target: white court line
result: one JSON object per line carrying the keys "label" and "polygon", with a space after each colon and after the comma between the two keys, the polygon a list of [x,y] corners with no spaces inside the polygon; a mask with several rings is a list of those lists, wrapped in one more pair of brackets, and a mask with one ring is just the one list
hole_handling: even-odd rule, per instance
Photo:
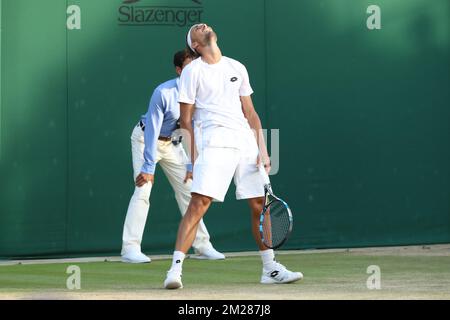
{"label": "white court line", "polygon": [[[380,254],[384,253],[393,254],[406,254],[411,253],[424,254],[437,252],[441,252],[445,255],[450,256],[450,244],[440,244],[436,245],[405,246],[385,247],[355,248],[327,249],[299,250],[277,250],[276,255],[291,254],[306,254],[329,253],[337,253],[341,252],[354,253],[367,253]],[[51,259],[40,259],[18,260],[0,260],[0,267],[20,264],[24,265],[47,264],[79,263],[98,262],[120,262],[120,256],[106,256],[104,257],[87,257],[73,258]],[[226,257],[260,256],[258,251],[247,251],[245,252],[224,252]],[[152,260],[170,260],[173,255],[149,255]],[[193,254],[188,254],[188,258],[195,258]]]}

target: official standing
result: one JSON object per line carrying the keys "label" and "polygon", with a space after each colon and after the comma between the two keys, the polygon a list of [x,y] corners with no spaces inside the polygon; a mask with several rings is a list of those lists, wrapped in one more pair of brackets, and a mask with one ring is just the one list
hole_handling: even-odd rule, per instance
{"label": "official standing", "polygon": [[[136,187],[133,195],[130,201],[123,230],[122,261],[130,263],[141,263],[150,262],[150,258],[141,252],[141,244],[145,225],[150,205],[149,199],[154,182],[154,175],[157,163],[159,163],[174,191],[180,212],[184,216],[191,198],[192,168],[180,141],[172,136],[177,127],[180,111],[178,100],[179,77],[161,84],[155,90],[151,98],[147,114],[143,115],[138,124],[134,129],[131,138],[132,154],[134,175]],[[223,254],[215,250],[210,241],[210,236],[203,221],[201,221],[192,246],[197,254],[196,258],[216,260],[226,258]],[[176,53],[173,60],[176,72],[179,76],[183,68],[193,60],[187,49]],[[167,214],[166,212],[162,212],[155,208],[155,214]]]}

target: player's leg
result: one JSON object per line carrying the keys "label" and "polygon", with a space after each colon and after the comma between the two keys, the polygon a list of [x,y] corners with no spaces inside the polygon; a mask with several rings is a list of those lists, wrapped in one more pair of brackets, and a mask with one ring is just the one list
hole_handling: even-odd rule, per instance
{"label": "player's leg", "polygon": [[[150,204],[149,199],[152,187],[150,182],[141,187],[135,186],[134,192],[129,203],[124,225],[122,240],[123,238],[121,254],[123,262],[137,263],[150,262],[150,259],[141,252],[141,244],[145,225]],[[132,154],[134,177],[133,181],[135,180],[141,169],[144,162],[143,152],[144,148],[144,137],[142,129],[138,126],[133,131],[131,138]]]}
{"label": "player's leg", "polygon": [[167,289],[175,289],[182,288],[181,276],[182,274],[182,267],[185,256],[190,247],[191,247],[196,235],[199,223],[209,207],[212,201],[212,198],[201,194],[193,193],[187,210],[180,223],[178,230],[176,244],[171,268],[168,272],[163,286]]}
{"label": "player's leg", "polygon": [[294,272],[290,271],[280,263],[275,260],[275,255],[274,250],[266,248],[261,240],[259,231],[260,217],[264,204],[264,197],[248,198],[248,203],[251,210],[252,231],[262,259],[263,267],[261,281],[261,283],[265,284],[288,283],[294,282],[303,278],[303,275],[299,272]]}
{"label": "player's leg", "polygon": [[212,202],[212,198],[201,194],[193,193],[192,197],[186,212],[181,221],[179,227],[177,235],[176,247],[176,251],[180,251],[186,253],[192,245],[196,235],[199,222],[203,217]]}
{"label": "player's leg", "polygon": [[201,150],[194,167],[194,178],[192,188],[192,197],[186,212],[180,223],[177,236],[176,249],[173,256],[172,266],[168,273],[163,286],[168,289],[176,289],[182,287],[181,277],[183,261],[186,253],[192,244],[198,227],[198,224],[209,207],[213,199],[222,202],[225,196],[239,160],[239,155],[236,149],[228,148],[197,148],[197,150]]}
{"label": "player's leg", "polygon": [[250,208],[251,214],[251,224],[252,234],[258,247],[260,251],[268,249],[266,248],[262,242],[261,239],[259,228],[260,222],[260,217],[264,204],[264,197],[255,197],[257,198],[252,198],[248,199],[248,203]]}
{"label": "player's leg", "polygon": [[[164,143],[164,147],[159,147],[164,150],[163,156],[160,162],[159,162],[175,193],[175,196],[181,215],[184,216],[191,200],[191,192],[192,180],[190,179],[185,182],[186,172],[186,163],[187,157],[180,143],[176,146],[171,143]],[[195,258],[204,259],[217,260],[226,258],[223,254],[214,249],[210,241],[210,236],[202,218],[199,223],[195,238],[192,245],[196,253],[200,254]]]}
{"label": "player's leg", "polygon": [[302,279],[303,275],[299,272],[292,272],[287,269],[280,263],[276,261],[274,251],[265,247],[261,240],[259,232],[260,215],[262,211],[264,203],[264,185],[267,180],[262,174],[261,170],[256,167],[256,158],[258,154],[258,147],[252,133],[246,136],[247,140],[247,147],[242,149],[241,160],[236,170],[234,181],[236,185],[236,195],[237,199],[247,199],[251,212],[252,232],[260,253],[263,265],[261,283],[267,284],[270,283],[290,283]]}

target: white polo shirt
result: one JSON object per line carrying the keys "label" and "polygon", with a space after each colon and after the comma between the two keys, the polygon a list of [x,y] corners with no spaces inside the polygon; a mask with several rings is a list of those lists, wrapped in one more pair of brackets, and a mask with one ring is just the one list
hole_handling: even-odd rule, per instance
{"label": "white polo shirt", "polygon": [[183,69],[180,79],[178,100],[180,103],[195,104],[194,120],[196,127],[200,126],[204,129],[211,126],[215,127],[219,126],[231,129],[250,129],[248,122],[243,113],[240,96],[250,96],[253,91],[250,85],[248,73],[244,65],[237,61],[228,57],[222,56],[221,60],[215,64],[209,64],[203,61],[201,57],[194,60]]}
{"label": "white polo shirt", "polygon": [[195,142],[198,154],[194,167],[194,177],[191,192],[208,196],[217,201],[223,201],[233,176],[236,187],[236,199],[246,199],[264,196],[264,188],[265,180],[256,165],[259,150],[252,130],[242,110],[241,96],[248,96],[253,93],[246,68],[237,61],[223,56],[217,64],[207,64],[200,58],[193,61],[184,68],[180,78],[178,99],[179,103],[195,104],[194,121],[194,130]]}

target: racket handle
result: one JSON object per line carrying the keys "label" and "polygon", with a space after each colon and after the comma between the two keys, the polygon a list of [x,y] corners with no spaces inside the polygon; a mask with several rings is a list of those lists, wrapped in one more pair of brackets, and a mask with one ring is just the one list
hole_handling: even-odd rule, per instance
{"label": "racket handle", "polygon": [[273,194],[272,188],[270,183],[268,183],[264,185],[264,188],[265,194]]}

